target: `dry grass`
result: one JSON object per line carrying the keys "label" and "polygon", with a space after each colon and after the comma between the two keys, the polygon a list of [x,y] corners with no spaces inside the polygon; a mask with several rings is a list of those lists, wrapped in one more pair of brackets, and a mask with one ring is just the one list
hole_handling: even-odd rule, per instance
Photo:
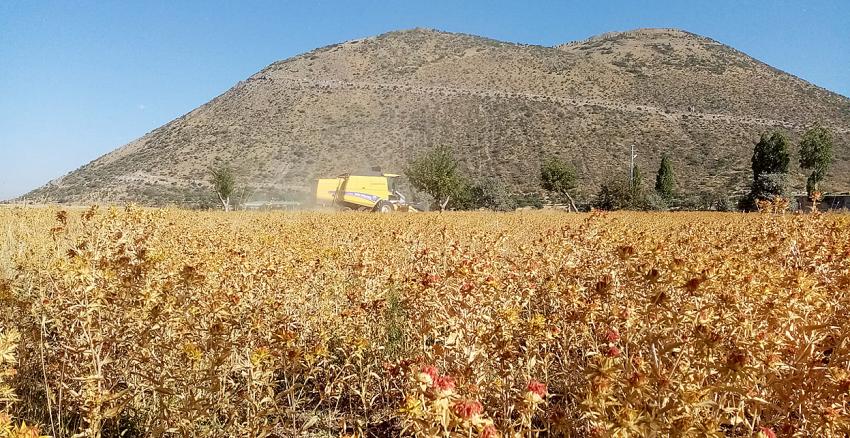
{"label": "dry grass", "polygon": [[17,421],[38,422],[44,432],[56,436],[163,436],[487,436],[843,436],[850,432],[848,410],[850,391],[850,321],[850,224],[847,217],[830,215],[473,213],[400,215],[340,214],[209,214],[129,208],[125,210],[62,212],[54,209],[0,210],[0,222],[22,251],[3,251],[0,285],[0,337],[19,332],[16,373],[0,374],[19,399],[1,407]]}

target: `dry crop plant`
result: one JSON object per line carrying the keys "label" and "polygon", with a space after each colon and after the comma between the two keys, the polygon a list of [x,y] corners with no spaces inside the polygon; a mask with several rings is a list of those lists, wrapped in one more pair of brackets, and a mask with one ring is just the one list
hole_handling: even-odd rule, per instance
{"label": "dry crop plant", "polygon": [[850,226],[846,217],[829,215],[651,214],[453,214],[431,215],[223,214],[129,208],[122,210],[0,210],[0,222],[8,236],[0,265],[0,328],[4,334],[19,333],[16,373],[4,381],[20,400],[2,407],[9,422],[38,422],[52,436],[173,435],[212,436],[270,436],[325,435],[454,437],[605,436],[842,436],[850,432],[850,357],[847,316],[850,305]]}
{"label": "dry crop plant", "polygon": [[39,428],[34,426],[28,426],[25,421],[17,425],[9,414],[11,410],[11,404],[17,400],[14,390],[6,383],[9,378],[15,376],[17,372],[13,366],[16,364],[15,350],[20,339],[16,330],[8,330],[0,326],[0,437],[7,438],[36,438],[40,437]]}

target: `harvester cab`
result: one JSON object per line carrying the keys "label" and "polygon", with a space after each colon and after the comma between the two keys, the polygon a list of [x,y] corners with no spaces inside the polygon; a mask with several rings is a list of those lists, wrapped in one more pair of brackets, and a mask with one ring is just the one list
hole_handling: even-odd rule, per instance
{"label": "harvester cab", "polygon": [[391,174],[382,174],[375,176],[368,176],[344,174],[335,178],[319,179],[317,184],[316,197],[317,203],[321,205],[333,205],[347,210],[370,211],[385,213],[397,211],[416,211],[407,202],[405,197],[398,191],[398,180],[401,175]]}

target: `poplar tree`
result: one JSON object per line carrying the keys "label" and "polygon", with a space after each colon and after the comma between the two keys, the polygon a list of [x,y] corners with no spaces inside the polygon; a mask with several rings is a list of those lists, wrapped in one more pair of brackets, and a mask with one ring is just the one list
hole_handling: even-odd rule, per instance
{"label": "poplar tree", "polygon": [[833,159],[832,150],[832,138],[830,132],[819,124],[816,124],[804,134],[799,144],[800,152],[800,167],[811,172],[807,180],[807,192],[810,199],[814,193],[818,191],[819,184],[825,177],[828,169]]}
{"label": "poplar tree", "polygon": [[673,192],[675,181],[671,162],[668,156],[665,154],[662,158],[659,169],[656,175],[655,190],[665,201],[670,201],[673,196]]}

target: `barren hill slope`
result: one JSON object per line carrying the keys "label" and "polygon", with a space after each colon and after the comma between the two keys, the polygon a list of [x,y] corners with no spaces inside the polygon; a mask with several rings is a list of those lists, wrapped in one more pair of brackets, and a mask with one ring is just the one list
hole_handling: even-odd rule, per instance
{"label": "barren hill slope", "polygon": [[216,159],[233,163],[259,192],[278,197],[287,192],[309,192],[314,178],[378,166],[397,172],[409,158],[436,144],[452,145],[467,171],[474,176],[500,175],[516,190],[536,188],[540,160],[550,154],[574,162],[588,194],[607,178],[626,173],[627,146],[634,143],[639,151],[638,163],[647,175],[654,171],[662,153],[671,154],[682,192],[731,190],[746,188],[753,142],[763,130],[781,128],[795,141],[808,124],[819,120],[835,132],[837,161],[825,184],[825,189],[850,189],[850,100],[770,67],[718,42],[679,30],[649,29],[609,34],[553,48],[505,43],[469,35],[414,29],[329,46],[273,64],[195,110],[23,197],[28,200],[70,202],[134,201],[149,204],[178,203],[195,204],[208,197],[206,170]]}

